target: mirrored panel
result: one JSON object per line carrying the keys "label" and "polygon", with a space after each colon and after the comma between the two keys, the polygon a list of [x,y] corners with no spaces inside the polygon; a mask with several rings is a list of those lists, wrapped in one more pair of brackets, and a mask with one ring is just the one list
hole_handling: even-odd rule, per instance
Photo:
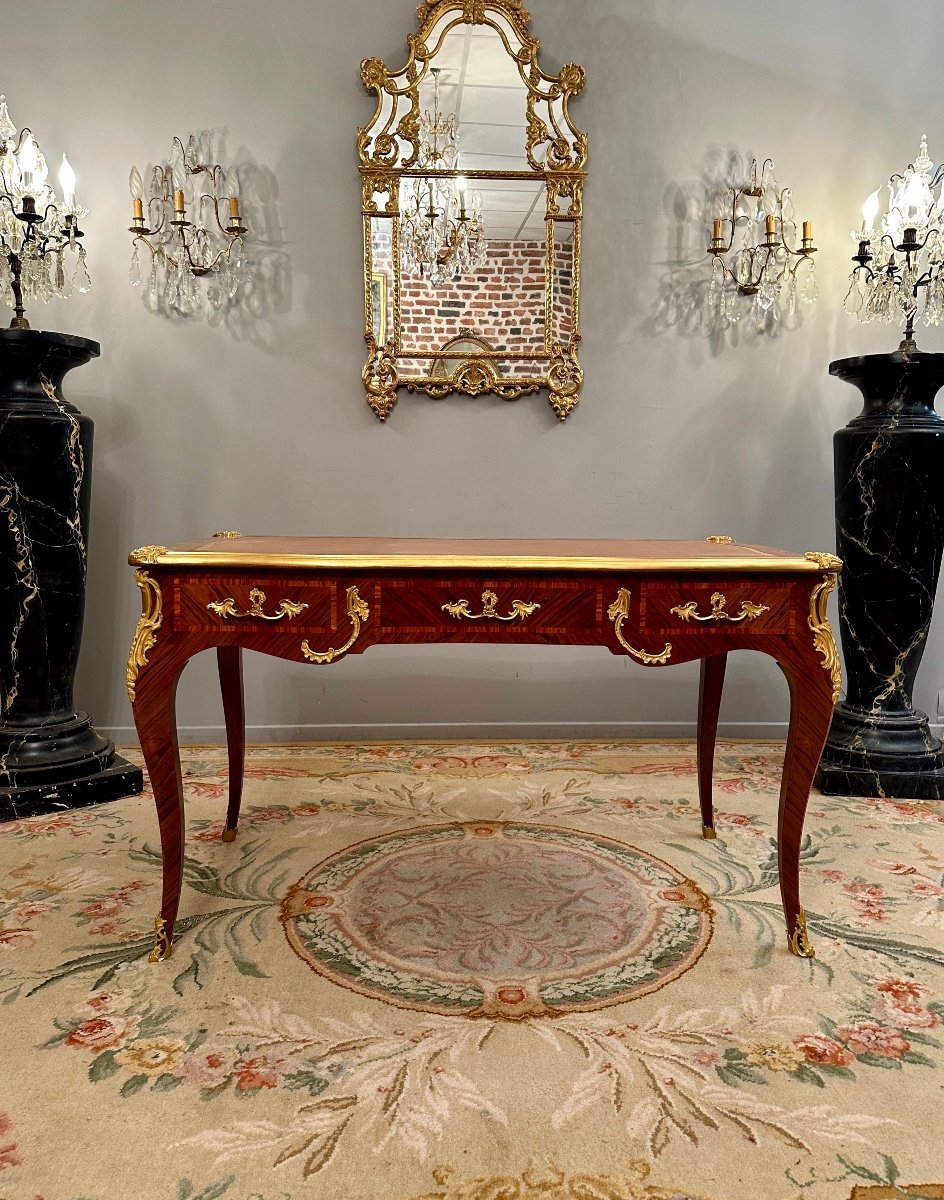
{"label": "mirrored panel", "polygon": [[365,251],[365,336],[369,350],[363,373],[369,403],[382,421],[390,414],[400,388],[440,398],[454,392],[473,396],[491,392],[509,400],[545,389],[556,415],[563,421],[576,405],[583,376],[577,360],[580,231],[587,137],[570,122],[569,99],[583,88],[583,69],[570,64],[556,76],[545,75],[537,63],[537,41],[529,36],[529,17],[516,0],[435,0],[420,7],[420,36],[410,40],[411,56],[401,72],[392,73],[377,59],[365,59],[360,72],[366,87],[378,96],[373,120],[359,131]]}

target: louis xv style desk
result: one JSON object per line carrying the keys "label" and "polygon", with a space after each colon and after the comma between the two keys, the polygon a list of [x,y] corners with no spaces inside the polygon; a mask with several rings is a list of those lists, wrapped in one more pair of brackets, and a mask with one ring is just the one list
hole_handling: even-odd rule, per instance
{"label": "louis xv style desk", "polygon": [[127,686],[158,813],[163,860],[163,891],[151,962],[169,957],[181,893],[184,846],[184,805],[175,720],[175,692],[180,673],[193,654],[217,648],[229,757],[229,798],[223,840],[235,839],[241,797],[245,743],[241,651],[248,649],[321,666],[379,644],[470,642],[603,646],[649,667],[701,659],[697,755],[703,835],[715,837],[711,791],[712,765],[727,651],[753,649],[776,658],[789,683],[790,718],[778,813],[779,879],[790,950],[800,956],[813,957],[799,896],[799,848],[808,796],[840,686],[839,656],[825,612],[840,561],[827,553],[799,555],[766,547],[734,544],[727,536],[697,541],[465,541],[244,536],[228,532],[171,547],[147,546],[130,553],[143,608],[129,655]]}

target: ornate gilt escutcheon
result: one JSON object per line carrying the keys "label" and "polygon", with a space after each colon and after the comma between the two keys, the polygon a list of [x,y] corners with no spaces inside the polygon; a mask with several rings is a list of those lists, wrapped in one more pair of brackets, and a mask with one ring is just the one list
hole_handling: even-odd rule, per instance
{"label": "ornate gilt escutcheon", "polygon": [[811,959],[815,957],[815,951],[808,936],[806,915],[802,907],[799,911],[794,931],[790,934],[788,939],[790,951],[796,956]]}
{"label": "ornate gilt escutcheon", "polygon": [[154,929],[154,942],[153,947],[148,957],[148,962],[155,963],[164,961],[170,958],[172,953],[172,945],[166,929],[166,923],[163,917],[159,916],[155,918]]}
{"label": "ornate gilt escutcheon", "polygon": [[608,608],[608,617],[614,624],[614,631],[618,641],[633,657],[646,664],[662,664],[667,662],[671,655],[672,645],[667,642],[660,653],[652,653],[636,649],[629,644],[622,635],[622,625],[629,615],[631,594],[626,588],[620,588],[616,599]]}
{"label": "ornate gilt escutcheon", "polygon": [[223,619],[233,618],[240,619],[246,618],[270,621],[291,620],[308,607],[307,603],[300,603],[283,598],[278,604],[276,612],[272,614],[266,614],[262,607],[266,599],[266,594],[258,588],[252,588],[249,594],[250,606],[247,611],[241,612],[237,610],[236,601],[231,597],[218,602],[207,603],[207,609]]}
{"label": "ornate gilt escutcheon", "polygon": [[730,535],[709,535],[706,540],[710,543],[721,544],[732,544],[734,540]]}
{"label": "ornate gilt escutcheon", "polygon": [[306,638],[301,644],[301,652],[308,661],[322,664],[331,662],[348,651],[353,646],[359,635],[362,621],[366,621],[370,615],[369,608],[366,602],[360,598],[356,585],[347,589],[347,613],[352,625],[352,631],[347,641],[340,647],[336,648],[332,647],[323,652],[312,651]]}
{"label": "ornate gilt escutcheon", "polygon": [[716,621],[726,621],[730,623],[738,623],[745,620],[753,620],[763,613],[769,611],[769,606],[743,600],[736,616],[727,611],[726,606],[727,602],[724,593],[714,592],[711,597],[711,612],[703,615],[698,614],[698,602],[693,600],[683,605],[673,607],[670,612],[685,621],[694,620],[699,622]]}
{"label": "ornate gilt escutcheon", "polygon": [[[814,648],[823,658],[823,666],[830,674],[833,686],[832,697],[834,703],[839,700],[842,684],[842,674],[838,651],[827,615],[827,600],[837,580],[833,573],[822,576],[822,581],[813,588],[810,599],[810,612],[808,623],[814,637]],[[843,562],[835,556],[827,553],[809,552],[804,556],[826,570],[833,571],[841,568]]]}
{"label": "ornate gilt escutcheon", "polygon": [[496,608],[498,597],[494,592],[487,590],[482,593],[483,610],[477,614],[470,612],[470,602],[464,599],[441,606],[442,610],[455,619],[464,619],[476,620],[483,619],[503,621],[523,620],[541,607],[540,603],[517,600],[512,601],[510,613],[503,616],[498,613]]}
{"label": "ornate gilt escutcheon", "polygon": [[[162,623],[162,593],[159,585],[144,569],[137,569],[135,573],[135,579],[142,593],[142,610],[132,642],[127,666],[126,683],[129,699],[134,702],[136,695],[136,683],[140,669],[147,665],[147,655],[156,643],[158,630]],[[164,547],[146,548],[164,552]]]}

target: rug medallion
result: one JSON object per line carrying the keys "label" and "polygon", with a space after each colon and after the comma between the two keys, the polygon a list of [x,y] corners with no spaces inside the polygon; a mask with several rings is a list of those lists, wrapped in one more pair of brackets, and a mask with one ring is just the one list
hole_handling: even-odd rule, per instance
{"label": "rug medallion", "polygon": [[413,829],[359,842],[313,867],[286,896],[282,906],[283,924],[292,947],[316,972],[345,987],[401,1007],[450,1015],[514,1019],[596,1009],[642,996],[679,977],[697,962],[711,938],[711,908],[707,895],[680,872],[650,854],[613,839],[542,825],[498,822],[458,823]]}

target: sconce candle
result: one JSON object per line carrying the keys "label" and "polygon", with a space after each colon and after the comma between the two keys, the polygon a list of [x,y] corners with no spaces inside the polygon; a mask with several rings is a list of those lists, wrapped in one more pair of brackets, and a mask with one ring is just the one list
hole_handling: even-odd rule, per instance
{"label": "sconce candle", "polygon": [[[88,210],[75,204],[76,176],[64,154],[59,174],[63,198],[60,202],[47,182],[48,169],[31,129],[24,128],[18,133],[9,115],[5,97],[0,96],[0,291],[14,310],[11,328],[30,328],[25,313],[25,301],[68,297],[75,289],[84,294],[91,286],[78,221]],[[65,251],[76,254],[76,264],[70,275],[66,268]]]}
{"label": "sconce candle", "polygon": [[[150,229],[144,222],[143,186],[140,173],[133,167],[130,178],[134,219],[129,231],[134,235],[130,279],[133,287],[142,285],[139,245],[149,250],[152,259],[146,291],[155,302],[160,294],[164,303],[187,315],[197,312],[199,297],[196,279],[209,276],[206,298],[211,307],[221,308],[249,283],[249,270],[244,258],[244,236],[248,231],[241,223],[239,197],[223,192],[227,187],[226,173],[221,166],[204,162],[195,136],[191,134],[186,145],[175,137],[170,162],[152,168],[148,198],[148,220],[156,224]],[[186,220],[187,190],[191,188],[191,220]],[[225,202],[228,207],[228,223],[222,223],[226,210],[220,208]],[[159,285],[158,268],[163,267],[164,277]],[[184,187],[174,186],[184,180]]]}

